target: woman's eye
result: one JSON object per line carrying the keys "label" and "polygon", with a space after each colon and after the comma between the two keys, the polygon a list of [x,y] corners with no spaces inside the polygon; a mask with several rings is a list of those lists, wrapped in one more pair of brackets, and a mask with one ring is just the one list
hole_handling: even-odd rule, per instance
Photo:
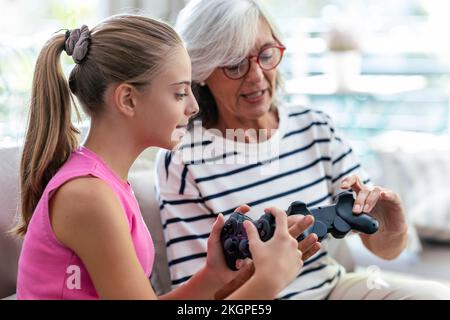
{"label": "woman's eye", "polygon": [[269,55],[264,55],[260,56],[260,59],[263,60],[268,60],[272,59],[273,56],[271,54]]}
{"label": "woman's eye", "polygon": [[233,72],[238,71],[240,67],[240,65],[236,65],[232,66],[226,67],[227,70]]}
{"label": "woman's eye", "polygon": [[231,72],[239,72],[240,70],[244,70],[248,62],[246,58],[239,63],[235,65],[233,65],[226,67],[227,70]]}

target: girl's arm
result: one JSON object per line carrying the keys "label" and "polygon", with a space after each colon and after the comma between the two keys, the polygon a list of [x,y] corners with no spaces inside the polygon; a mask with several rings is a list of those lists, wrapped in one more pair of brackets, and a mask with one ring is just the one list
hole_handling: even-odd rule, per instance
{"label": "girl's arm", "polygon": [[100,298],[105,299],[153,299],[157,298],[146,275],[143,270],[136,254],[124,212],[117,198],[109,186],[101,180],[93,177],[85,177],[71,180],[58,189],[50,201],[50,215],[52,227],[57,238],[61,243],[74,251],[80,258],[86,267]]}
{"label": "girl's arm", "polygon": [[[84,263],[100,298],[105,299],[157,299],[149,280],[145,274],[137,257],[124,213],[116,196],[106,183],[96,178],[86,177],[72,180],[60,187],[50,201],[50,218],[55,235],[61,243],[74,251]],[[227,298],[232,299],[271,299],[294,278],[302,265],[301,256],[297,242],[289,233],[285,211],[270,207],[267,211],[275,216],[277,226],[274,236],[267,242],[262,242],[254,225],[248,222],[244,223],[249,239],[249,243],[255,265],[255,273],[245,284]],[[213,299],[215,294],[224,284],[223,275],[231,272],[226,266],[221,248],[220,233],[225,219],[220,214],[214,225],[208,240],[208,253],[206,265],[185,284],[161,298],[170,299]]]}
{"label": "girl's arm", "polygon": [[[186,282],[176,289],[160,297],[163,299],[200,299],[204,300],[209,299],[213,299],[217,291],[222,288],[225,284],[238,275],[240,271],[231,271],[226,265],[222,250],[222,246],[220,238],[220,234],[224,223],[224,218],[222,214],[220,214],[213,225],[207,244],[207,253],[206,264]],[[244,205],[236,209],[237,212],[245,213],[251,209],[248,206]]]}
{"label": "girl's arm", "polygon": [[[290,227],[296,230],[288,229],[288,218],[283,210],[272,207],[267,209],[265,213],[274,215],[276,222],[276,227],[273,237],[264,243],[260,238],[257,230],[253,223],[245,220],[244,225],[249,241],[249,248],[252,253],[254,265],[250,268],[251,277],[241,286],[232,290],[226,299],[272,299],[295,278],[303,264],[302,253],[298,248],[297,240],[290,234],[302,231],[300,226],[303,219],[299,219],[298,223]],[[219,279],[225,274],[232,272],[226,266],[221,247],[220,234],[224,221],[223,215],[219,215],[212,229],[208,242],[208,250],[206,266],[183,285],[165,296],[163,297],[173,299],[182,298],[188,295],[193,299],[212,299],[217,291],[226,284]],[[249,273],[249,267],[242,270],[244,276]],[[238,277],[239,272],[233,272]]]}
{"label": "girl's arm", "polygon": [[[157,299],[150,282],[144,272],[135,252],[127,221],[122,208],[117,198],[109,186],[101,180],[93,177],[84,177],[69,181],[57,190],[50,202],[50,213],[53,230],[58,240],[77,254],[85,265],[100,298],[105,299]],[[199,271],[183,286],[161,297],[165,299],[213,299],[216,291],[224,285],[223,278],[215,272],[232,273],[225,267],[220,246],[220,231],[224,221],[222,216],[219,226],[216,222],[213,236],[209,241],[213,241],[215,247],[214,254],[210,254],[208,259],[212,261],[212,268],[210,263]]]}

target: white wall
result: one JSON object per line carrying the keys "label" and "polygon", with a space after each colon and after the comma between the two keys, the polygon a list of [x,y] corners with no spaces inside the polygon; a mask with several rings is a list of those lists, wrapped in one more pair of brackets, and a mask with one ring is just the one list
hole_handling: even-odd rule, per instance
{"label": "white wall", "polygon": [[118,14],[116,13],[132,12],[137,9],[142,11],[152,17],[165,19],[171,22],[173,22],[178,12],[184,5],[188,1],[182,0],[114,0],[105,0],[107,11],[107,15]]}

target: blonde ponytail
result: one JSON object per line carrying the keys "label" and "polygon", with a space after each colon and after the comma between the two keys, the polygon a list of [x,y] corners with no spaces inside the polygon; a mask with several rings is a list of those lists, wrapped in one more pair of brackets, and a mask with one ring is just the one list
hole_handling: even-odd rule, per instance
{"label": "blonde ponytail", "polygon": [[78,144],[77,136],[79,132],[71,123],[72,107],[72,100],[67,82],[61,68],[60,55],[64,48],[65,35],[56,35],[46,43],[39,56],[35,68],[27,129],[25,139],[20,166],[21,213],[23,217],[14,231],[22,235],[26,233],[28,224],[35,208],[47,184]]}

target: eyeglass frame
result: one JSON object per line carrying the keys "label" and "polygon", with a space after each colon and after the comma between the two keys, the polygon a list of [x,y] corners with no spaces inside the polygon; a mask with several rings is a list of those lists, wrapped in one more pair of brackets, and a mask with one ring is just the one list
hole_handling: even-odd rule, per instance
{"label": "eyeglass frame", "polygon": [[[269,45],[264,47],[259,51],[257,55],[252,55],[248,56],[240,62],[247,60],[249,63],[249,67],[245,74],[241,76],[238,78],[232,78],[226,73],[225,69],[231,67],[229,66],[225,66],[221,67],[222,70],[224,74],[228,79],[233,80],[239,80],[245,78],[249,72],[251,68],[251,60],[256,57],[256,62],[261,69],[265,71],[269,71],[274,69],[280,64],[284,54],[284,52],[286,49],[285,45],[279,44],[275,44],[273,45]],[[262,67],[259,61],[259,59],[260,53],[270,48],[276,48],[280,50],[280,58],[277,64],[273,67],[268,69]]]}

